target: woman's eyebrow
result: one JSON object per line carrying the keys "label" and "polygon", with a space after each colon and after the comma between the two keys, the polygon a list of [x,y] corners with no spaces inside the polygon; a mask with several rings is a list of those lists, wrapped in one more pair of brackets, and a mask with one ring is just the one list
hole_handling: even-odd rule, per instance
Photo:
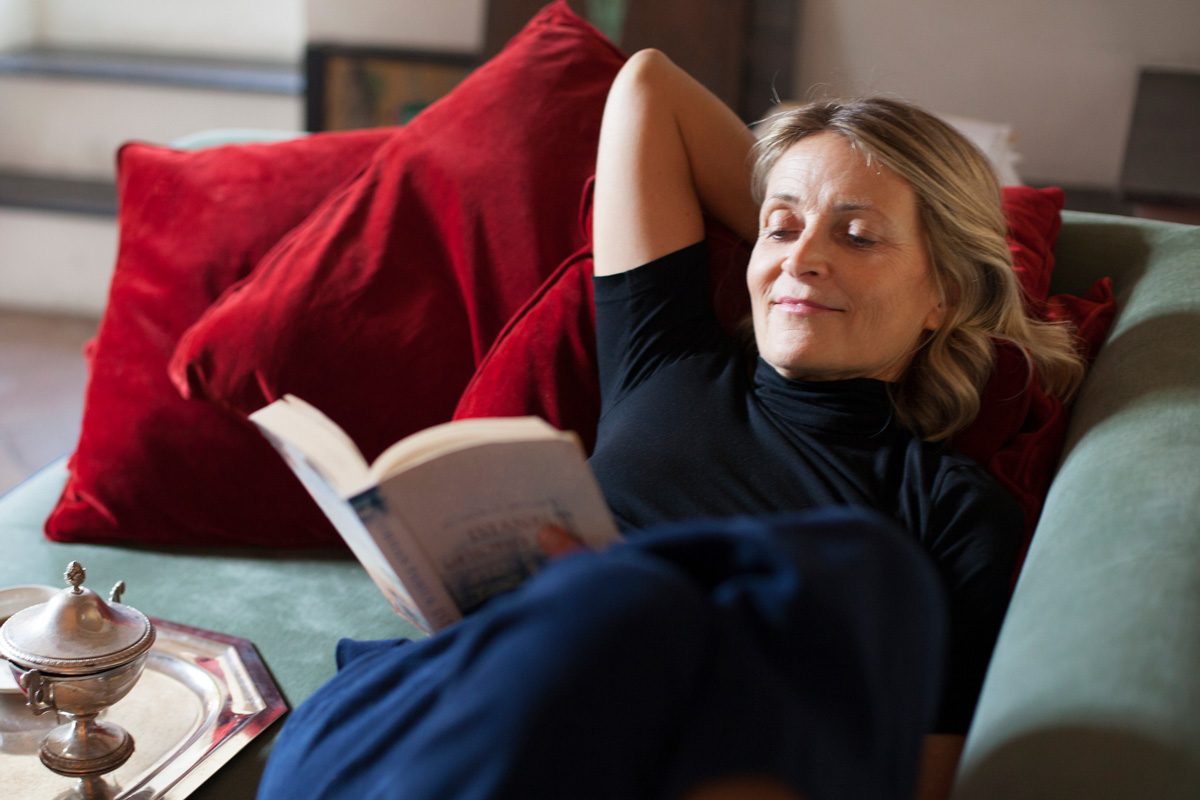
{"label": "woman's eyebrow", "polygon": [[[849,198],[836,202],[833,207],[834,211],[840,213],[854,211],[879,211],[878,207],[868,199]],[[775,201],[795,207],[799,204],[800,200],[799,196],[783,192],[773,194],[766,198],[767,202]]]}

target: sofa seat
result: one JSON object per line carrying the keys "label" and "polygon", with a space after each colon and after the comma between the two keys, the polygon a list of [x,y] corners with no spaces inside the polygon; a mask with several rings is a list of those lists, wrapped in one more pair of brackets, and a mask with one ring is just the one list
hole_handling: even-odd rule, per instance
{"label": "sofa seat", "polygon": [[[252,640],[288,703],[292,709],[335,672],[334,645],[341,636],[369,639],[419,635],[415,630],[394,614],[358,563],[345,551],[231,549],[162,550],[133,546],[102,546],[55,543],[44,538],[41,526],[68,478],[64,458],[51,464],[3,497],[0,507],[0,587],[29,583],[66,587],[61,576],[70,560],[80,561],[88,571],[88,586],[103,595],[119,579],[128,585],[123,601],[154,617]],[[199,800],[240,800],[253,798],[272,738],[283,720],[279,720],[240,752],[190,796]]]}

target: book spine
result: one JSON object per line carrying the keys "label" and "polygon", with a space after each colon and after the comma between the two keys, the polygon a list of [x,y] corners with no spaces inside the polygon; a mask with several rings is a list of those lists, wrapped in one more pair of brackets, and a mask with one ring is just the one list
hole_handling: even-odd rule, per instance
{"label": "book spine", "polygon": [[414,537],[407,532],[403,524],[389,508],[380,490],[376,487],[361,493],[350,500],[352,506],[398,577],[432,633],[462,619],[462,615],[438,574]]}

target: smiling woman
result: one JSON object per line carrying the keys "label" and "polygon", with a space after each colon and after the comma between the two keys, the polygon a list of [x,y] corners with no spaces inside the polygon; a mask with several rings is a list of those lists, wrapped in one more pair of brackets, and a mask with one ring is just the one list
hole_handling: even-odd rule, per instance
{"label": "smiling woman", "polygon": [[[805,196],[810,203],[840,186],[833,178],[852,182],[863,198],[849,194],[838,202],[852,206],[873,205],[877,222],[887,210],[874,199],[888,197],[894,213],[886,222],[908,246],[909,257],[926,259],[941,305],[916,339],[893,329],[881,335],[899,336],[905,349],[881,376],[892,382],[896,412],[904,423],[926,439],[944,439],[968,424],[979,411],[979,394],[990,373],[994,357],[993,339],[1015,343],[1051,390],[1067,397],[1081,379],[1083,368],[1067,329],[1027,317],[1005,239],[1006,225],[999,202],[999,183],[986,157],[953,127],[916,107],[886,97],[815,103],[777,115],[754,147],[752,181],[756,201],[770,208],[773,181],[796,180],[795,170],[825,163],[823,177],[807,181]],[[789,166],[798,148],[808,140],[825,140],[824,153],[809,157],[804,164]],[[872,249],[889,240],[861,237],[857,244]],[[887,313],[903,318],[903,293],[899,295],[900,306]],[[859,209],[861,226],[867,226],[866,209]],[[871,349],[860,341],[850,346]],[[895,216],[912,210],[915,216]]]}
{"label": "smiling woman", "polygon": [[760,356],[784,377],[817,380],[864,377],[893,382],[901,376],[926,332],[938,328],[944,316],[944,302],[931,272],[915,196],[908,184],[890,169],[868,163],[847,140],[832,133],[820,133],[792,144],[771,169],[760,216],[761,232],[747,271],[755,334]]}
{"label": "smiling woman", "polygon": [[[658,51],[643,51],[630,58],[609,93],[600,139],[594,206],[595,295],[601,414],[592,465],[617,519],[630,532],[665,520],[772,514],[829,505],[866,506],[896,520],[924,549],[940,575],[951,615],[939,709],[928,725],[917,724],[891,742],[894,795],[900,797],[923,735],[922,792],[945,795],[1004,612],[1022,522],[1012,499],[982,468],[939,443],[974,418],[993,359],[993,339],[1014,341],[1047,384],[1066,394],[1083,371],[1067,330],[1027,318],[1007,248],[999,185],[985,157],[956,131],[921,109],[890,99],[831,101],[781,113],[758,142],[720,102]],[[708,257],[704,243],[704,216],[715,218],[754,244],[746,276],[757,352],[748,356],[715,321],[705,280]],[[896,674],[884,692],[911,692],[910,676]],[[874,645],[886,650],[913,646],[899,635]],[[840,768],[855,770],[855,754],[831,755]],[[833,640],[812,658],[840,658]],[[859,712],[834,704],[829,717]],[[812,786],[777,776],[800,793]]]}

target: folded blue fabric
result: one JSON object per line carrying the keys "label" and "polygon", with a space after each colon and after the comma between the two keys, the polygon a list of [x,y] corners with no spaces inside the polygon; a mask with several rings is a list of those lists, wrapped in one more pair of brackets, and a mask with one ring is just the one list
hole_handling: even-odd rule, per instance
{"label": "folded blue fabric", "polygon": [[911,798],[921,738],[933,721],[940,689],[946,621],[941,585],[925,553],[893,522],[865,510],[840,508],[762,519],[703,520],[657,527],[601,553],[582,552],[554,562],[517,590],[497,598],[461,622],[424,641],[341,642],[338,649],[339,673],[290,716],[273,750],[260,789],[259,798],[607,798],[671,798],[708,780],[736,775],[770,775],[812,798]]}

